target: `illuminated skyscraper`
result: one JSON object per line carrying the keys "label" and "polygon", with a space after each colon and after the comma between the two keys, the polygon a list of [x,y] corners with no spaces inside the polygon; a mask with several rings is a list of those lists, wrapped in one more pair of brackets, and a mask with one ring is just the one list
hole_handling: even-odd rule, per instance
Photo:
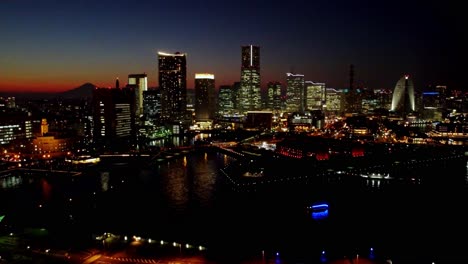
{"label": "illuminated skyscraper", "polygon": [[215,110],[216,106],[215,97],[215,79],[213,74],[203,73],[196,73],[195,76],[195,117],[196,121],[209,121],[214,119]]}
{"label": "illuminated skyscraper", "polygon": [[235,96],[234,91],[231,85],[222,85],[219,87],[218,100],[218,114],[222,116],[223,115],[225,115],[232,114],[234,107],[234,102]]}
{"label": "illuminated skyscraper", "polygon": [[323,110],[323,105],[325,105],[326,99],[326,92],[325,83],[315,83],[311,81],[305,81],[305,110]]}
{"label": "illuminated skyscraper", "polygon": [[409,77],[409,75],[405,75],[398,81],[395,87],[393,94],[391,107],[390,111],[398,113],[405,117],[409,113],[415,111],[415,103],[414,88],[413,81]]}
{"label": "illuminated skyscraper", "polygon": [[160,89],[151,89],[149,90],[144,92],[143,95],[143,105],[145,120],[153,122],[151,123],[155,123],[159,120],[161,109],[161,98]]}
{"label": "illuminated skyscraper", "polygon": [[94,130],[93,134],[95,142],[100,143],[100,146],[106,149],[117,149],[128,145],[134,134],[134,120],[131,109],[134,98],[130,89],[120,89],[114,88],[110,89],[106,88],[97,88],[93,90],[93,108]]}
{"label": "illuminated skyscraper", "polygon": [[303,74],[299,74],[287,73],[287,77],[286,98],[286,111],[290,113],[296,112],[300,112],[304,111],[304,86],[305,82]]}
{"label": "illuminated skyscraper", "polygon": [[269,82],[267,85],[267,109],[268,109],[275,112],[279,112],[281,109],[281,83],[276,81],[277,82]]}
{"label": "illuminated skyscraper", "polygon": [[336,115],[340,112],[342,112],[341,101],[342,103],[342,97],[343,95],[342,90],[338,90],[333,88],[326,88],[326,106],[324,109],[326,114]]}
{"label": "illuminated skyscraper", "polygon": [[144,114],[143,113],[143,92],[147,91],[148,90],[147,83],[147,75],[148,74],[145,73],[141,74],[129,74],[128,77],[128,85],[126,85],[134,91],[134,95],[135,103],[134,102],[135,110],[135,117],[139,117]]}
{"label": "illuminated skyscraper", "polygon": [[242,46],[241,74],[241,78],[239,96],[239,108],[240,112],[243,112],[255,110],[260,110],[261,108],[260,65],[260,47],[258,46],[248,45],[250,46]]}
{"label": "illuminated skyscraper", "polygon": [[158,60],[159,86],[161,90],[161,119],[172,122],[177,121],[181,121],[186,119],[186,98],[187,92],[186,77],[186,54],[177,52],[172,54],[170,53],[158,52]]}
{"label": "illuminated skyscraper", "polygon": [[239,92],[240,94],[240,89],[241,85],[240,82],[234,82],[232,86],[233,106],[234,113],[241,114],[240,97]]}

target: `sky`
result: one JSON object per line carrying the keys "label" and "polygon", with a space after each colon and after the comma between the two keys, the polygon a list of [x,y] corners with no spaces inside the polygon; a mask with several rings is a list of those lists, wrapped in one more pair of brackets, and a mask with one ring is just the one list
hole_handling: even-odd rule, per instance
{"label": "sky", "polygon": [[356,84],[373,89],[384,88],[393,89],[398,79],[409,73],[418,90],[430,85],[445,85],[457,89],[468,89],[467,79],[464,75],[467,60],[468,30],[464,23],[461,1],[424,2],[395,0],[391,1],[341,1],[331,0],[313,1],[231,0],[218,1],[96,0],[0,0],[0,91],[53,92],[69,90],[89,82],[101,87],[113,87],[118,76],[121,85],[125,85],[128,74],[147,73],[150,88],[158,86],[157,51],[187,53],[187,88],[194,88],[194,73],[211,73],[215,75],[216,86],[229,85],[240,80],[241,45],[260,45],[262,88],[270,81],[286,82],[286,72],[304,74],[306,80],[325,83],[330,88],[347,88],[349,81],[349,65],[354,64]]}

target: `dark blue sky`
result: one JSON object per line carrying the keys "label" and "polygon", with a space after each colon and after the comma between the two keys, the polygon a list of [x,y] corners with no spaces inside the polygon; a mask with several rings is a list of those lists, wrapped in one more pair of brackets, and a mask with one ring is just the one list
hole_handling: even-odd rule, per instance
{"label": "dark blue sky", "polygon": [[285,81],[286,72],[303,73],[307,80],[326,83],[328,87],[343,88],[347,87],[349,64],[355,64],[355,80],[370,88],[392,88],[403,74],[411,74],[418,89],[429,84],[446,84],[456,88],[466,88],[467,83],[462,73],[465,67],[468,32],[463,22],[461,7],[444,3],[391,1],[235,1],[196,1],[90,0],[76,1],[0,0],[0,91],[13,90],[68,90],[89,81],[99,86],[113,86],[116,76],[124,83],[128,74],[147,72],[150,86],[157,86],[157,51],[176,52],[187,52],[188,88],[193,87],[194,73],[207,72],[215,74],[216,85],[231,84],[240,78],[240,53],[242,45],[254,44],[261,46],[261,71],[263,84],[269,81]]}

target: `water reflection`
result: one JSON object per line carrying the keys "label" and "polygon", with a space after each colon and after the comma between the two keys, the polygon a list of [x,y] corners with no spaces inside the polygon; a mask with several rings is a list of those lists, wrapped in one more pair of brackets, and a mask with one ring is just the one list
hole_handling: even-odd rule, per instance
{"label": "water reflection", "polygon": [[165,197],[172,206],[177,209],[180,210],[184,209],[187,205],[189,197],[189,189],[188,191],[189,182],[187,177],[186,172],[183,168],[183,161],[179,160],[174,161],[176,162],[168,162],[165,166],[161,166],[160,169],[161,175],[164,175],[163,184],[165,187],[164,191]]}
{"label": "water reflection", "polygon": [[44,201],[46,201],[50,200],[51,196],[52,188],[51,184],[45,179],[43,178],[41,178],[41,190],[42,196]]}
{"label": "water reflection", "polygon": [[[38,221],[32,217],[22,217],[37,214],[42,216],[41,220],[53,226],[51,219],[72,219],[85,230],[98,229],[104,231],[111,229],[118,231],[171,239],[181,237],[189,241],[196,240],[209,241],[208,246],[222,245],[239,246],[233,240],[239,240],[250,245],[265,246],[275,250],[282,245],[300,248],[303,239],[321,238],[314,241],[320,249],[325,245],[335,245],[336,241],[347,241],[348,237],[356,238],[357,243],[367,244],[376,241],[400,239],[415,227],[407,225],[410,220],[418,223],[427,221],[431,226],[438,227],[442,219],[434,215],[434,202],[445,204],[445,195],[434,196],[433,192],[416,191],[421,189],[399,188],[400,178],[389,179],[365,178],[360,175],[348,175],[330,172],[319,179],[308,179],[308,184],[293,184],[282,182],[254,192],[234,193],[220,183],[227,183],[227,179],[218,173],[220,168],[227,166],[233,159],[223,154],[207,152],[191,152],[186,155],[181,155],[170,160],[142,168],[138,165],[103,167],[91,177],[76,177],[72,184],[63,177],[47,178],[47,181],[38,181],[36,177],[30,188],[24,183],[25,192],[20,189],[4,193],[2,206],[5,212],[17,212],[21,207],[22,213],[18,218],[30,224]],[[330,216],[327,210],[313,214],[305,214],[303,204],[309,199],[330,201]],[[54,192],[50,199],[73,198],[73,203],[41,203],[42,196],[36,190],[46,195]],[[20,185],[23,179],[19,177],[0,178],[0,187]],[[457,217],[451,218],[450,223],[455,219],[462,225],[468,221],[461,210],[452,210]],[[40,210],[30,211],[28,203],[45,205]],[[458,179],[468,181],[468,171],[464,171]],[[326,221],[309,221],[313,218],[327,217]],[[215,223],[220,223],[229,228],[219,229]],[[393,226],[397,231],[385,228],[381,226]],[[252,221],[269,225],[252,225]],[[406,217],[397,216],[397,212],[403,212]],[[456,200],[467,201],[465,195]],[[410,181],[405,177],[403,185]],[[277,227],[273,232],[269,226]],[[56,224],[56,229],[64,225]],[[431,216],[426,218],[418,215]]]}
{"label": "water reflection", "polygon": [[14,188],[20,186],[23,182],[23,177],[19,176],[8,176],[0,178],[0,185],[2,189]]}
{"label": "water reflection", "polygon": [[465,181],[466,184],[468,184],[468,163],[467,161],[466,166]]}
{"label": "water reflection", "polygon": [[383,180],[377,179],[366,179],[366,186],[369,187],[375,188],[379,189],[381,186],[381,181]]}
{"label": "water reflection", "polygon": [[109,186],[109,178],[110,180],[109,172],[101,172],[100,175],[101,190],[104,192],[108,190]]}
{"label": "water reflection", "polygon": [[169,137],[153,140],[149,142],[149,146],[154,147],[162,147],[160,148],[175,147],[188,146],[192,144],[193,142],[193,138],[177,136],[171,136]]}
{"label": "water reflection", "polygon": [[201,141],[211,138],[211,134],[204,133],[200,133],[194,136],[194,141]]}
{"label": "water reflection", "polygon": [[163,190],[165,197],[175,209],[180,210],[187,208],[188,204],[195,201],[203,207],[210,206],[213,200],[213,194],[216,187],[217,170],[225,165],[228,160],[223,158],[217,153],[201,153],[191,154],[189,157],[185,156],[160,165],[158,168],[158,174],[162,176],[162,185],[166,187]]}
{"label": "water reflection", "polygon": [[205,152],[203,162],[192,163],[193,170],[196,172],[194,176],[194,193],[202,205],[209,206],[213,200],[212,199],[216,184],[217,174],[213,171],[217,171],[217,164],[215,164],[215,159],[206,153]]}

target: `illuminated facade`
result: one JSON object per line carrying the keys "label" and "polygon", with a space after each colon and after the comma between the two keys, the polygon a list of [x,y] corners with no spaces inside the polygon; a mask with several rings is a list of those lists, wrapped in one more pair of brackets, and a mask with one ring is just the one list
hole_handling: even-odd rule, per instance
{"label": "illuminated facade", "polygon": [[114,107],[115,113],[115,136],[118,138],[129,137],[131,134],[131,105],[132,104],[123,102],[121,103],[116,103]]}
{"label": "illuminated facade", "polygon": [[268,109],[275,112],[279,112],[281,109],[281,83],[279,82],[269,82],[267,85],[267,109]]}
{"label": "illuminated facade", "polygon": [[68,145],[70,145],[69,139],[61,138],[56,138],[53,136],[41,136],[33,139],[32,144],[34,148],[32,154],[38,155],[38,157],[48,158],[52,157],[63,156],[69,151]]}
{"label": "illuminated facade", "polygon": [[216,106],[215,97],[215,79],[213,74],[203,73],[196,73],[195,76],[195,117],[196,121],[208,121],[214,119],[215,110]]}
{"label": "illuminated facade", "polygon": [[129,89],[118,89],[96,88],[93,92],[93,110],[94,130],[93,134],[95,142],[108,143],[108,147],[117,141],[120,141],[130,139],[134,134],[134,117],[132,114],[132,103],[134,102],[133,91]]}
{"label": "illuminated facade", "polygon": [[300,112],[304,111],[304,86],[305,82],[303,74],[299,74],[287,73],[286,102],[286,111],[290,113],[296,112]]}
{"label": "illuminated facade", "polygon": [[186,54],[177,52],[172,54],[170,53],[158,52],[158,63],[159,87],[161,90],[161,117],[163,120],[172,122],[177,121],[181,121],[186,119],[186,102],[187,98],[186,71]]}
{"label": "illuminated facade", "polygon": [[0,115],[0,145],[10,144],[12,141],[29,139],[33,137],[32,132],[32,126],[31,117],[27,113],[14,111],[6,111]]}
{"label": "illuminated facade", "polygon": [[147,74],[145,73],[143,74],[132,74],[128,75],[128,87],[132,89],[134,91],[134,95],[135,103],[134,101],[135,111],[135,117],[139,117],[144,114],[142,113],[144,112],[143,105],[143,93],[148,90],[147,81]]}
{"label": "illuminated facade", "polygon": [[341,107],[342,97],[342,92],[333,88],[326,88],[326,103],[324,106],[324,110],[325,110],[327,114],[337,114],[342,111]]}
{"label": "illuminated facade", "polygon": [[241,78],[239,96],[239,105],[238,105],[240,112],[243,112],[256,110],[260,110],[262,106],[261,103],[261,90],[260,83],[261,85],[260,72],[260,47],[258,46],[248,45],[250,46],[242,46],[241,49],[242,53],[241,68]]}
{"label": "illuminated facade", "polygon": [[325,104],[326,100],[326,90],[325,83],[315,83],[311,81],[305,81],[305,110],[323,110],[323,105]]}
{"label": "illuminated facade", "polygon": [[47,119],[43,118],[41,121],[41,136],[42,136],[46,135],[49,131],[49,124],[47,123]]}
{"label": "illuminated facade", "polygon": [[152,89],[154,90],[149,90],[144,92],[143,95],[143,109],[144,109],[143,113],[146,119],[146,120],[151,121],[154,123],[159,117],[161,112],[161,94],[159,89]]}
{"label": "illuminated facade", "polygon": [[218,100],[218,114],[222,116],[223,115],[225,115],[232,114],[234,107],[234,97],[235,99],[234,91],[230,85],[222,85],[219,87]]}
{"label": "illuminated facade", "polygon": [[409,113],[415,111],[415,104],[414,87],[412,79],[409,78],[409,75],[405,75],[398,81],[393,92],[391,107],[390,111],[398,113],[404,116]]}

